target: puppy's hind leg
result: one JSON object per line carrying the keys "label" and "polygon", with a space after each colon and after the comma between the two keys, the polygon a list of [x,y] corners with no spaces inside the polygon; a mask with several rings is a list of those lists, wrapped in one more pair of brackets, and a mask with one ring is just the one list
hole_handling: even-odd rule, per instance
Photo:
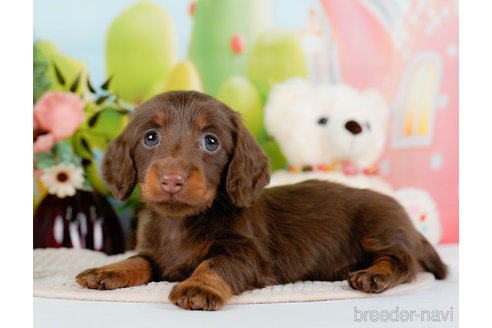
{"label": "puppy's hind leg", "polygon": [[347,278],[350,286],[354,289],[369,293],[380,293],[396,285],[413,280],[416,274],[417,268],[418,267],[414,258],[407,254],[400,252],[389,252],[385,254],[376,255],[370,266],[367,268],[349,273]]}

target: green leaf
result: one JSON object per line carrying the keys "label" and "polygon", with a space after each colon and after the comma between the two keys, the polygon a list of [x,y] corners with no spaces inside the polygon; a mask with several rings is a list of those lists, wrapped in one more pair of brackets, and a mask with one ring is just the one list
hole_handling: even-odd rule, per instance
{"label": "green leaf", "polygon": [[112,78],[112,76],[110,77],[101,85],[101,89],[106,90],[108,90],[110,82]]}
{"label": "green leaf", "polygon": [[96,103],[98,105],[100,105],[110,97],[112,96],[108,95],[104,95],[100,97],[96,100],[95,104]]}
{"label": "green leaf", "polygon": [[71,146],[69,142],[64,141],[62,142],[58,142],[55,146],[55,153],[61,163],[66,163],[66,164],[75,162],[75,155]]}
{"label": "green leaf", "polygon": [[70,88],[71,93],[72,92],[75,92],[77,89],[79,85],[81,76],[81,74],[80,72],[72,84]]}
{"label": "green leaf", "polygon": [[91,159],[83,158],[81,161],[81,165],[85,168],[92,164],[92,160]]}
{"label": "green leaf", "polygon": [[55,156],[51,153],[37,153],[33,156],[35,156],[36,162],[36,167],[40,169],[45,169],[55,165]]}
{"label": "green leaf", "polygon": [[80,138],[81,144],[86,151],[90,154],[92,154],[92,152],[88,142],[87,142],[86,138],[82,137]]}
{"label": "green leaf", "polygon": [[33,50],[33,103],[35,103],[50,87],[52,83],[51,79],[49,77],[49,62],[43,52],[39,48],[36,43],[34,43]]}
{"label": "green leaf", "polygon": [[[92,158],[93,153],[92,153],[94,149],[105,149],[107,145],[108,141],[107,142],[107,137],[108,136],[103,133],[95,133],[91,132],[84,133],[84,137],[83,137],[85,141],[90,147],[91,153],[90,153]],[[86,149],[84,145],[84,149]]]}
{"label": "green leaf", "polygon": [[101,111],[100,111],[96,113],[88,120],[88,123],[89,127],[93,127],[96,123],[101,113]]}
{"label": "green leaf", "polygon": [[93,102],[86,102],[84,110],[87,117],[91,117],[91,116],[96,114],[99,110],[100,111],[99,107]]}
{"label": "green leaf", "polygon": [[55,72],[56,77],[59,83],[63,86],[65,86],[65,79],[62,74],[61,72],[55,63],[53,61],[53,65]]}
{"label": "green leaf", "polygon": [[87,84],[88,88],[91,93],[95,94],[96,92],[91,83],[89,79],[89,77],[87,77]]}
{"label": "green leaf", "polygon": [[82,161],[87,158],[91,158],[93,154],[89,151],[88,153],[86,146],[87,146],[87,141],[82,141],[84,138],[85,133],[78,131],[73,135],[72,140],[72,142],[74,151],[78,157],[82,158]]}

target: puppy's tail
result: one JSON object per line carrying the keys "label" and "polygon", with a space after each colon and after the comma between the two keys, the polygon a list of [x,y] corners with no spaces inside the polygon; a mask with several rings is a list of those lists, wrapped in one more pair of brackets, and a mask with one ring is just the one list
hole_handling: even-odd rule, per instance
{"label": "puppy's tail", "polygon": [[422,267],[425,271],[432,272],[435,278],[440,280],[445,279],[448,273],[448,267],[444,264],[432,245],[430,244],[424,236],[420,235],[421,239],[421,253],[419,258],[419,262]]}

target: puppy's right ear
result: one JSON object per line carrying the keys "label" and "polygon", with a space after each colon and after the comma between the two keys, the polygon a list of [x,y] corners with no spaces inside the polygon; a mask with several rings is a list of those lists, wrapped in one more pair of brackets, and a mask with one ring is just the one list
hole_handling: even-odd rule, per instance
{"label": "puppy's right ear", "polygon": [[102,167],[102,173],[104,178],[108,184],[114,196],[118,199],[122,201],[126,200],[131,194],[137,182],[136,168],[135,169],[130,141],[126,128],[119,136],[110,143],[103,160]]}

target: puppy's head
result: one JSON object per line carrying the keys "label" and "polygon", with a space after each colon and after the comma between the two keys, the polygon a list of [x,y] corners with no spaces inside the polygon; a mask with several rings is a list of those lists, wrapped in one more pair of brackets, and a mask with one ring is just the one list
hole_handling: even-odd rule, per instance
{"label": "puppy's head", "polygon": [[266,157],[251,135],[241,122],[239,114],[213,98],[202,93],[191,91],[175,91],[162,94],[141,105],[135,112],[126,128],[109,146],[103,161],[103,175],[115,196],[122,201],[128,198],[136,184],[140,183],[143,201],[160,213],[170,216],[180,216],[195,215],[211,207],[218,195],[225,197],[237,207],[249,207],[258,198],[269,179],[269,165]]}

